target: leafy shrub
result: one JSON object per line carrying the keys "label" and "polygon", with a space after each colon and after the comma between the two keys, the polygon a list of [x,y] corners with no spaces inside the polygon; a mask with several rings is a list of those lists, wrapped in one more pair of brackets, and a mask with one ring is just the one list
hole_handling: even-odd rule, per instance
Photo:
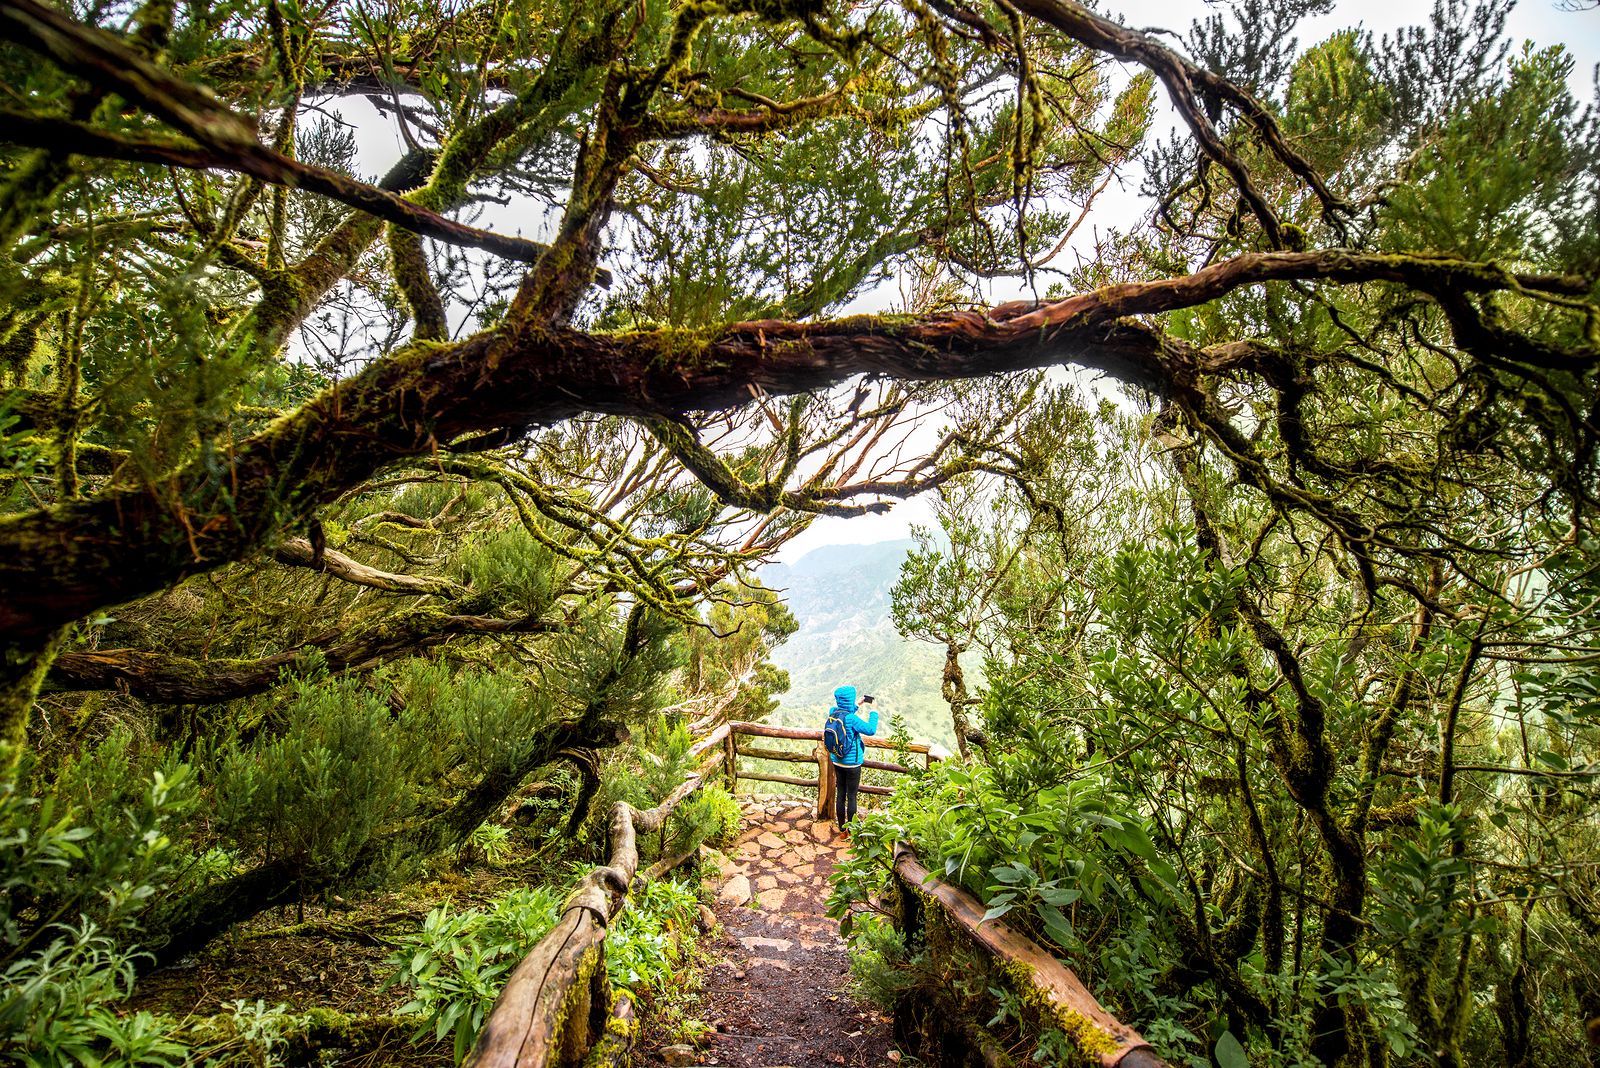
{"label": "leafy shrub", "polygon": [[853,937],[849,963],[852,985],[857,993],[886,1012],[893,1012],[920,981],[906,947],[904,934],[882,917],[868,916],[852,925]]}
{"label": "leafy shrub", "polygon": [[534,691],[513,675],[491,672],[465,671],[457,673],[439,699],[437,712],[446,736],[454,742],[455,763],[475,776],[506,772],[521,764],[529,747],[538,741],[543,727],[551,718],[549,692]]}
{"label": "leafy shrub", "polygon": [[[217,829],[245,852],[267,860],[286,860],[300,868],[309,883],[341,878],[373,839],[401,827],[424,806],[435,810],[440,799],[474,780],[515,769],[540,738],[552,697],[533,692],[519,677],[497,672],[451,671],[445,666],[414,661],[378,672],[369,678],[299,678],[282,707],[266,706],[277,730],[219,748],[212,773]],[[380,879],[411,858],[402,848],[384,854],[382,864],[362,869]]]}
{"label": "leafy shrub", "polygon": [[550,550],[536,540],[521,525],[489,533],[468,543],[456,555],[452,565],[457,577],[478,594],[535,616],[548,608],[553,599],[554,558]]}
{"label": "leafy shrub", "polygon": [[225,1012],[193,1022],[183,1036],[189,1048],[189,1062],[227,1064],[236,1062],[258,1068],[281,1063],[276,1051],[284,1044],[289,1026],[302,1018],[289,1015],[282,1005],[270,1006],[260,999],[253,1001],[236,999]]}
{"label": "leafy shrub", "polygon": [[194,1022],[142,1011],[119,1016],[113,1008],[132,993],[139,951],[126,942],[157,886],[170,882],[185,859],[168,834],[168,825],[193,807],[189,770],[181,765],[116,782],[102,772],[128,756],[127,739],[116,737],[60,772],[54,796],[24,797],[16,783],[27,779],[26,767],[16,781],[0,784],[0,1041],[21,1063],[43,1067],[74,1063],[112,1068],[195,1063],[273,1065],[289,1018],[282,1008],[238,1002],[229,1013]]}
{"label": "leafy shrub", "polygon": [[691,840],[704,841],[720,847],[730,845],[740,835],[743,825],[743,815],[736,798],[722,786],[707,785],[701,787],[681,804],[675,815],[681,822]]}
{"label": "leafy shrub", "polygon": [[[660,717],[638,732],[604,781],[603,805],[596,806],[601,813],[608,811],[615,801],[626,801],[639,811],[656,807],[695,770],[696,760],[689,755],[695,741],[684,726]],[[655,836],[640,839],[641,857],[647,862],[661,857],[687,853],[705,840],[730,833],[737,838],[739,814],[736,801],[724,790],[707,784],[681,803]]]}
{"label": "leafy shrub", "polygon": [[[1172,907],[1178,876],[1156,850],[1145,820],[1117,806],[1104,783],[1091,775],[1041,788],[1031,781],[1021,799],[1011,790],[1010,769],[950,762],[903,783],[886,809],[863,818],[852,830],[852,856],[836,868],[828,911],[854,939],[856,953],[882,953],[880,924],[858,920],[888,888],[894,841],[912,841],[929,868],[967,889],[987,905],[987,918],[1002,918],[1070,961],[1091,984],[1113,972],[1133,987],[1120,992],[1144,1016],[1162,996],[1156,980],[1167,968],[1169,944],[1151,936],[1147,925],[1160,924],[1163,909]],[[1112,926],[1127,900],[1143,901],[1147,910],[1135,924]],[[879,975],[874,996],[896,997],[891,978]],[[1159,1006],[1168,1011],[1180,1007],[1167,998]]]}
{"label": "leafy shrub", "polygon": [[[387,963],[396,970],[388,983],[408,989],[413,997],[399,1011],[423,1017],[413,1039],[452,1040],[457,1063],[468,1054],[509,974],[559,920],[561,896],[556,888],[517,889],[496,901],[489,909],[452,913],[441,907],[429,913],[420,932],[405,938]],[[605,939],[608,976],[613,983],[636,994],[659,996],[675,988],[680,966],[687,960],[697,903],[694,891],[665,880],[638,887],[622,914],[612,924]]]}
{"label": "leafy shrub", "polygon": [[658,716],[655,720],[636,731],[630,744],[620,755],[620,762],[627,770],[611,777],[607,784],[608,801],[623,800],[641,810],[653,808],[669,795],[694,769],[688,754],[694,743],[686,728]]}
{"label": "leafy shrub", "polygon": [[695,893],[687,887],[668,880],[658,880],[636,888],[623,912],[606,937],[607,971],[613,983],[630,991],[661,995],[673,986],[679,966],[687,960],[698,902]]}
{"label": "leafy shrub", "polygon": [[[49,792],[39,797],[23,797],[16,785],[7,785],[0,806],[0,823],[22,838],[0,845],[0,870],[8,873],[5,904],[0,904],[0,916],[7,926],[27,923],[26,917],[72,919],[82,914],[109,931],[131,927],[160,886],[171,886],[181,875],[190,879],[189,864],[176,845],[177,827],[194,808],[197,800],[190,768],[174,762],[157,763],[134,749],[130,735],[119,731],[61,768]],[[26,783],[31,777],[25,772],[17,781]]]}
{"label": "leafy shrub", "polygon": [[396,970],[389,982],[408,989],[413,997],[399,1010],[403,1014],[418,1014],[424,1018],[414,1037],[441,1040],[450,1034],[458,1064],[469,1052],[494,1001],[514,967],[556,923],[561,900],[551,888],[517,889],[497,900],[489,910],[452,913],[441,907],[430,911],[420,932],[405,938],[387,963]]}
{"label": "leafy shrub", "polygon": [[46,1064],[73,1061],[92,1063],[94,1051],[110,1039],[118,1021],[108,1006],[127,999],[134,984],[136,954],[121,949],[91,921],[84,918],[78,926],[63,922],[38,931],[51,937],[46,942],[36,936],[33,943],[11,948],[24,952],[9,962],[3,974],[5,990],[0,1006],[0,1033],[7,1045],[22,1051],[28,1063]]}
{"label": "leafy shrub", "polygon": [[13,954],[38,944],[55,925],[86,913],[103,929],[130,927],[158,884],[168,879],[178,858],[168,833],[168,824],[194,805],[188,768],[178,765],[168,773],[156,770],[146,780],[134,777],[113,795],[100,797],[95,805],[81,808],[72,803],[74,768],[63,771],[64,796],[24,797],[17,783],[27,780],[26,768],[16,781],[0,783],[0,872],[5,873],[0,896],[0,937]]}
{"label": "leafy shrub", "polygon": [[511,854],[510,830],[504,826],[485,822],[474,830],[468,839],[467,845],[481,854],[485,862],[493,867]]}
{"label": "leafy shrub", "polygon": [[215,809],[219,827],[245,848],[270,859],[292,859],[312,878],[341,873],[380,825],[402,812],[408,805],[408,776],[398,771],[410,764],[404,738],[382,696],[358,679],[297,680],[292,698],[283,712],[285,725],[280,733],[245,746],[234,745],[223,752],[215,775]]}

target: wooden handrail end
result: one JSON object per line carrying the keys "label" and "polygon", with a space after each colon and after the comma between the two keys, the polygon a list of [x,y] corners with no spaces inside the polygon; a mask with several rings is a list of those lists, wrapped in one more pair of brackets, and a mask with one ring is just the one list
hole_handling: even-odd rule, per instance
{"label": "wooden handrail end", "polygon": [[1107,1013],[1072,970],[1026,936],[998,920],[984,921],[984,905],[964,890],[937,877],[924,866],[907,843],[896,843],[893,853],[895,874],[910,888],[926,900],[937,903],[954,924],[958,925],[981,950],[993,957],[1024,999],[1034,1001],[1038,1009],[1066,1034],[1081,1051],[1097,1060],[1105,1068],[1169,1068],[1135,1030]]}

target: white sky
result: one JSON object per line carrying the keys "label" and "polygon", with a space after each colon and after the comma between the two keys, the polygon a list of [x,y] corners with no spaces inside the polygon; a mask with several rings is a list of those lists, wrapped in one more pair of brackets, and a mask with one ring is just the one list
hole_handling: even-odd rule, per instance
{"label": "white sky", "polygon": [[[1596,67],[1600,62],[1600,8],[1575,12],[1559,10],[1555,0],[1521,0],[1508,19],[1507,32],[1514,42],[1530,40],[1540,47],[1562,43],[1576,60],[1570,87],[1580,103],[1595,100]],[[911,525],[932,523],[931,505],[924,498],[898,503],[890,513],[843,519],[821,517],[780,551],[779,558],[791,562],[816,547],[829,544],[864,544],[909,537]],[[1336,0],[1332,13],[1303,21],[1296,35],[1302,50],[1342,29],[1360,25],[1380,37],[1404,26],[1427,24],[1433,0]],[[382,174],[403,152],[404,146],[393,122],[374,119],[370,104],[352,99],[334,107],[358,128],[358,169],[368,174]],[[1214,8],[1203,0],[1160,0],[1143,4],[1119,4],[1125,23],[1142,29],[1165,28],[1182,36],[1192,23],[1211,14]],[[1146,208],[1136,193],[1143,168],[1131,168],[1120,189],[1114,185],[1095,206],[1092,224],[1130,226]],[[490,205],[473,224],[501,232],[537,238],[554,222],[528,203],[504,206]],[[892,281],[850,303],[847,312],[882,311],[900,302],[899,287]],[[990,293],[996,303],[1023,296],[1020,282],[999,284]],[[1093,248],[1093,225],[1084,227],[1073,243],[1081,248]],[[1057,262],[1071,262],[1072,247]]]}

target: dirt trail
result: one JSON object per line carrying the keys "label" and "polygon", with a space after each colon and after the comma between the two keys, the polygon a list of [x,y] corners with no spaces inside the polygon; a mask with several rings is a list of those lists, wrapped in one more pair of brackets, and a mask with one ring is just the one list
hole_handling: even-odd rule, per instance
{"label": "dirt trail", "polygon": [[[733,849],[715,907],[721,934],[709,947],[714,963],[706,973],[703,1017],[718,1027],[698,1056],[700,1063],[735,1068],[764,1068],[841,1065],[880,1066],[890,1063],[893,1044],[890,1021],[871,1006],[856,1002],[845,989],[848,977],[847,947],[824,912],[829,875],[846,842],[836,838],[831,823],[812,821],[809,806],[791,799],[744,799],[746,829]],[[664,1063],[653,1049],[640,1058],[652,1065]]]}

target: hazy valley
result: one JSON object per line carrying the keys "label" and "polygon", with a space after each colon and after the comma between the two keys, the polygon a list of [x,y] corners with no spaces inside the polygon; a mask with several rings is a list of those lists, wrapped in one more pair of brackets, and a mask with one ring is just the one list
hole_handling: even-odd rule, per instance
{"label": "hazy valley", "polygon": [[771,564],[760,572],[764,584],[782,591],[801,628],[774,652],[773,661],[790,674],[791,687],[782,697],[776,719],[787,725],[821,725],[836,685],[855,684],[860,692],[878,697],[878,707],[893,718],[880,729],[886,734],[892,722],[904,722],[915,741],[933,740],[949,748],[955,744],[948,709],[939,694],[943,648],[901,638],[890,619],[890,593],[913,541],[903,539],[867,545],[836,545],[819,547],[792,564]]}

